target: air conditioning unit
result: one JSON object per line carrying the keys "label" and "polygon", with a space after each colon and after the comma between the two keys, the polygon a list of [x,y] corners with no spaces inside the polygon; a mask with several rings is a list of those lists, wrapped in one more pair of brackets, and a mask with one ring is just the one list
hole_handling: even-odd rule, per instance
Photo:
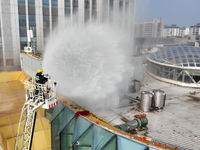
{"label": "air conditioning unit", "polygon": [[32,47],[24,47],[24,51],[27,52],[32,53]]}

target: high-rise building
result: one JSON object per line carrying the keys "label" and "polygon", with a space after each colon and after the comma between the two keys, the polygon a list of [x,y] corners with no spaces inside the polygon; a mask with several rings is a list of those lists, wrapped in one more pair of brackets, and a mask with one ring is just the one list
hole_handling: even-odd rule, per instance
{"label": "high-rise building", "polygon": [[164,28],[164,36],[170,37],[172,36],[176,37],[174,36],[179,36],[180,28],[181,27],[179,27],[175,24],[173,24],[170,26],[165,25]]}
{"label": "high-rise building", "polygon": [[146,20],[142,21],[139,23],[135,23],[134,28],[134,34],[135,38],[148,37],[162,37],[163,35],[164,24],[164,20],[159,19],[161,20],[159,20],[155,19],[151,22],[147,22]]}
{"label": "high-rise building", "polygon": [[[72,22],[79,22],[77,23],[83,26],[85,22],[95,20],[99,22],[107,21],[114,22],[119,25],[124,29],[128,29],[132,30],[133,28],[135,0],[2,0],[0,3],[0,70],[12,70],[15,68],[20,66],[20,51],[26,46],[33,46],[37,48],[37,51],[42,52],[44,48],[47,38],[52,32],[55,27],[61,28],[65,26],[65,17],[69,17]],[[33,37],[30,42],[28,37],[27,38],[28,30],[33,30]]]}
{"label": "high-rise building", "polygon": [[190,35],[200,35],[200,23],[195,24],[197,25],[190,26]]}
{"label": "high-rise building", "polygon": [[181,29],[180,27],[179,36],[182,37],[190,35],[189,34],[189,27],[182,27]]}

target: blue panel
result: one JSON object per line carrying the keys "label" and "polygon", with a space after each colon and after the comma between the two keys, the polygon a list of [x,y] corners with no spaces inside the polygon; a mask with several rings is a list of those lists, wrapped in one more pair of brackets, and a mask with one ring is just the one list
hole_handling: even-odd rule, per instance
{"label": "blue panel", "polygon": [[74,112],[70,109],[66,107],[64,109],[62,120],[62,122],[59,129],[59,134],[69,122],[74,116],[75,114],[75,112]]}
{"label": "blue panel", "polygon": [[123,137],[117,136],[118,150],[143,150],[148,146],[143,145],[133,141],[127,139]]}
{"label": "blue panel", "polygon": [[110,140],[113,135],[113,134],[102,128],[95,125],[93,127],[93,137],[92,146],[92,150],[99,150]]}
{"label": "blue panel", "polygon": [[72,141],[72,145],[76,142],[85,131],[90,127],[92,123],[85,119],[81,116],[79,116],[75,123],[75,128],[74,129]]}

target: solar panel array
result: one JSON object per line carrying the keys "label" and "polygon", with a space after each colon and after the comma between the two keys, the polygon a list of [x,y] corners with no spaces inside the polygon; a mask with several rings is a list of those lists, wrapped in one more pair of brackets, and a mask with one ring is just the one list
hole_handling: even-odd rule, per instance
{"label": "solar panel array", "polygon": [[152,54],[149,56],[148,56],[150,60],[156,61],[156,62],[170,65],[182,67],[200,67],[200,48],[192,46],[172,46],[170,47],[165,47]]}

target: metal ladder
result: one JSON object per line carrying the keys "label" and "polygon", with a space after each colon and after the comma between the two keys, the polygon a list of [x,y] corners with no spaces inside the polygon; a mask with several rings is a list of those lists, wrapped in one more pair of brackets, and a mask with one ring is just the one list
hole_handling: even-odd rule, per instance
{"label": "metal ladder", "polygon": [[[44,104],[44,101],[41,102],[40,100],[44,100],[43,94],[41,90],[40,91],[38,95],[40,96],[36,99],[35,98],[33,95],[33,92],[29,92],[27,89],[26,100],[26,101],[23,107],[21,112],[21,116],[19,122],[18,130],[16,140],[15,146],[15,150],[30,150],[31,148],[32,143],[32,139],[34,131],[35,123],[36,119],[37,109]],[[19,134],[22,133],[21,135]]]}

